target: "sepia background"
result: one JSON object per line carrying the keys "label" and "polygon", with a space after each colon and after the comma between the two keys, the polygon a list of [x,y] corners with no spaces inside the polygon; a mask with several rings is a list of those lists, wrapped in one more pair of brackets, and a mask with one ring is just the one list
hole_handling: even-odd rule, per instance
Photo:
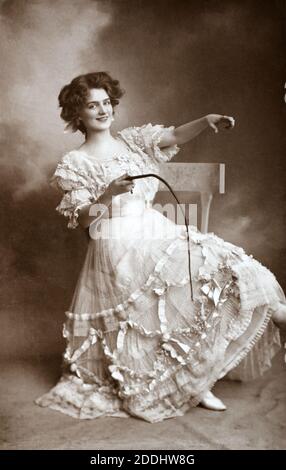
{"label": "sepia background", "polygon": [[226,164],[226,194],[215,196],[210,216],[209,230],[229,241],[242,247],[274,272],[281,285],[285,288],[285,65],[285,34],[286,0],[0,0],[1,114],[1,152],[0,156],[1,228],[0,234],[1,318],[0,449],[285,449],[286,382],[283,348],[276,357],[273,366],[262,378],[246,383],[224,380],[218,381],[214,391],[228,406],[227,412],[217,413],[197,407],[180,417],[151,425],[139,419],[104,418],[96,420],[78,420],[35,405],[34,400],[54,386],[61,374],[61,354],[65,348],[61,330],[87,248],[87,239],[80,226],[75,230],[67,230],[67,220],[54,211],[62,195],[49,186],[48,182],[62,154],[82,144],[82,135],[64,133],[64,123],[60,120],[57,99],[60,89],[74,77],[83,73],[103,70],[118,78],[126,92],[117,108],[113,132],[128,126],[149,123],[177,126],[210,113],[228,114],[237,120],[233,130],[216,134],[210,129],[182,147],[174,160],[180,162],[218,162]]}
{"label": "sepia background", "polygon": [[236,118],[235,130],[215,134],[209,129],[183,147],[174,161],[191,162],[224,162],[226,166],[226,194],[216,196],[212,207],[209,229],[226,240],[241,246],[273,271],[281,284],[285,287],[285,157],[285,53],[285,2],[281,1],[129,0],[66,0],[58,1],[10,0],[1,2],[1,158],[1,232],[0,236],[1,290],[1,357],[41,357],[60,353],[64,346],[61,336],[61,328],[84,257],[87,244],[86,238],[80,227],[75,231],[67,229],[67,220],[57,214],[54,209],[62,196],[48,186],[48,180],[63,153],[81,144],[82,136],[63,133],[64,125],[59,116],[57,97],[61,88],[75,76],[87,72],[105,70],[118,79],[126,92],[116,112],[113,132],[131,125],[140,125],[150,122],[176,126],[210,113],[228,114]]}

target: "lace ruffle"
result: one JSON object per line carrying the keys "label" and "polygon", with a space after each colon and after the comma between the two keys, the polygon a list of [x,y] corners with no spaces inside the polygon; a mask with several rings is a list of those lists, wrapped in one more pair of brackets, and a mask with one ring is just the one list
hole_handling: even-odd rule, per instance
{"label": "lace ruffle", "polygon": [[79,211],[84,207],[94,202],[95,202],[95,198],[88,189],[81,189],[75,190],[67,191],[64,195],[60,203],[56,208],[56,211],[63,215],[63,216],[68,217],[69,221],[67,227],[71,229],[75,229],[78,225]]}
{"label": "lace ruffle", "polygon": [[118,417],[125,418],[130,416],[122,410],[122,402],[116,395],[116,391],[113,383],[93,384],[84,383],[81,379],[70,374],[64,374],[59,382],[50,392],[35,400],[35,403],[43,407],[48,407],[56,411],[59,411],[74,418],[83,419],[94,419],[103,416]]}
{"label": "lace ruffle", "polygon": [[169,161],[179,152],[180,148],[176,145],[171,146],[162,148],[159,146],[163,133],[167,130],[172,131],[176,128],[173,126],[167,127],[167,128],[162,125],[157,124],[155,125],[149,123],[139,127],[130,127],[123,130],[119,132],[119,135],[136,151],[140,150],[141,152],[145,152],[153,160],[158,163],[166,162]]}
{"label": "lace ruffle", "polygon": [[78,225],[78,218],[80,209],[96,201],[100,195],[104,193],[106,186],[104,179],[100,175],[99,171],[97,179],[90,172],[86,171],[82,168],[79,170],[69,157],[69,155],[65,155],[62,161],[58,164],[54,173],[50,180],[50,185],[64,193],[59,205],[57,206],[55,210],[69,219],[67,227],[74,230]]}

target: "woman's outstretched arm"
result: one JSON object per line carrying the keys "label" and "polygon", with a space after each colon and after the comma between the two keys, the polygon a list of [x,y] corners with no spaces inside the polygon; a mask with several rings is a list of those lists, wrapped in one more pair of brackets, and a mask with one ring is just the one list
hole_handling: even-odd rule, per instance
{"label": "woman's outstretched arm", "polygon": [[161,147],[165,147],[177,144],[180,145],[185,143],[191,140],[198,135],[203,131],[209,127],[213,129],[217,133],[219,129],[218,126],[221,125],[228,129],[233,128],[235,122],[234,118],[217,114],[208,114],[208,115],[182,125],[178,127],[173,130],[166,129],[164,133],[161,138],[159,145]]}

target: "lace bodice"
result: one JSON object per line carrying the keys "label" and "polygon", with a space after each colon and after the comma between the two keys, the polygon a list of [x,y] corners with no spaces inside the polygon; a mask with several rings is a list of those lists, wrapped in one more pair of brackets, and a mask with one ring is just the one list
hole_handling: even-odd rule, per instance
{"label": "lace bodice", "polygon": [[[175,145],[161,149],[159,145],[164,129],[164,125],[154,125],[150,123],[139,127],[130,127],[118,132],[117,137],[126,145],[126,151],[120,154],[101,161],[81,150],[73,150],[65,154],[59,162],[49,184],[64,193],[60,203],[55,209],[69,219],[68,228],[73,229],[78,226],[78,216],[81,208],[95,202],[104,192],[112,180],[127,172],[131,175],[153,172],[158,173],[158,164],[169,161],[179,151],[179,147]],[[152,201],[158,189],[159,181],[153,177],[137,180],[134,192],[134,197],[141,198],[147,201]],[[173,130],[174,126],[167,128]]]}

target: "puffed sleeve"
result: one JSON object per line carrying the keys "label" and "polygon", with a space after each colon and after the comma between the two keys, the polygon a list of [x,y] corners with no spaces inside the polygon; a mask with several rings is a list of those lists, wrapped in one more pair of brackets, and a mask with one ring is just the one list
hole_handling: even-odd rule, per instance
{"label": "puffed sleeve", "polygon": [[159,163],[166,162],[170,161],[178,152],[180,149],[177,144],[170,146],[161,148],[159,145],[163,134],[165,130],[173,131],[175,127],[173,126],[168,127],[164,127],[164,125],[158,124],[154,125],[149,123],[139,127],[130,127],[125,129],[119,133],[129,144],[134,145],[138,147],[143,151],[148,154],[151,158]]}
{"label": "puffed sleeve", "polygon": [[[87,175],[82,174],[75,168],[73,168],[68,164],[64,162],[59,162],[55,171],[49,181],[50,185],[64,194],[59,204],[55,210],[69,219],[67,227],[70,229],[74,229],[79,225],[78,222],[79,210],[85,206],[96,201],[99,196],[99,188],[97,188],[96,184],[89,179]],[[104,191],[105,187],[102,187],[100,193]]]}

